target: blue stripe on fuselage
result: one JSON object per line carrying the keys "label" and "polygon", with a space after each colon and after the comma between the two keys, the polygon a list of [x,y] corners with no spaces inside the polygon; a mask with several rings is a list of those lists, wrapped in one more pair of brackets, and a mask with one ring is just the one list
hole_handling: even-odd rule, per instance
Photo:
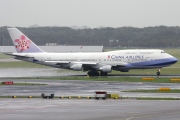
{"label": "blue stripe on fuselage", "polygon": [[165,66],[173,64],[177,62],[178,61],[172,61],[170,62],[166,62],[154,64],[146,65],[144,66]]}
{"label": "blue stripe on fuselage", "polygon": [[158,60],[148,61],[135,63],[131,63],[131,65],[136,66],[167,66],[173,64],[177,62],[177,59],[175,58],[169,58],[171,59],[162,60]]}

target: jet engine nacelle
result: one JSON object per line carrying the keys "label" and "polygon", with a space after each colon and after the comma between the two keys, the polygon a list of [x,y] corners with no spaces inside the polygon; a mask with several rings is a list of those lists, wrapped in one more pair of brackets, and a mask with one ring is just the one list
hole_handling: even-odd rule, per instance
{"label": "jet engine nacelle", "polygon": [[105,73],[108,73],[112,71],[112,66],[108,65],[101,67],[98,69]]}
{"label": "jet engine nacelle", "polygon": [[71,66],[70,69],[73,69],[75,71],[82,71],[82,64],[75,64]]}

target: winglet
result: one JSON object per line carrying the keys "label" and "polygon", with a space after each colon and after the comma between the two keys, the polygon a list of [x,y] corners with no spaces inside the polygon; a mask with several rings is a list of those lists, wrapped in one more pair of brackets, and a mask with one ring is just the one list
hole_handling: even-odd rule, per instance
{"label": "winglet", "polygon": [[26,36],[20,31],[16,28],[7,28],[12,40],[16,50],[18,53],[29,53],[44,52],[34,43]]}

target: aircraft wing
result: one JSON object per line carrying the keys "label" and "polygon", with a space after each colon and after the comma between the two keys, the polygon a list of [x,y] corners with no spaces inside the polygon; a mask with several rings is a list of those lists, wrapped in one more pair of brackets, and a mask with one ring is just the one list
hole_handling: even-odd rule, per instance
{"label": "aircraft wing", "polygon": [[121,62],[117,64],[116,67],[133,67],[133,65],[129,63],[125,62]]}
{"label": "aircraft wing", "polygon": [[[81,64],[85,66],[95,66],[99,64],[96,62],[85,62],[71,61],[45,61],[43,62],[50,63],[55,63],[57,65],[70,64]],[[129,64],[125,62],[120,62],[117,64],[111,64],[111,66],[116,67],[124,67],[129,66]]]}
{"label": "aircraft wing", "polygon": [[45,61],[43,62],[50,63],[56,63],[57,65],[60,64],[67,64],[72,63],[73,64],[77,64],[90,65],[97,65],[97,63],[93,62],[78,62],[70,61],[72,62],[68,61]]}
{"label": "aircraft wing", "polygon": [[63,64],[69,64],[71,62],[67,61],[43,61],[46,63],[50,63]]}
{"label": "aircraft wing", "polygon": [[[43,62],[48,63],[55,63],[56,65],[71,64],[81,64],[89,66],[92,65],[98,65],[98,63],[96,62],[85,62],[71,61],[56,61],[48,60]],[[113,64],[112,62],[111,66],[118,67],[124,67],[129,66],[129,64],[125,62],[118,62],[118,65],[117,63]],[[29,58],[30,59],[34,59],[31,57],[25,56],[9,53],[2,53],[4,54],[17,57],[20,58],[24,59],[22,58],[26,59]]]}
{"label": "aircraft wing", "polygon": [[125,62],[120,62],[116,63],[111,63],[111,66],[118,67],[125,67],[129,65],[129,63]]}
{"label": "aircraft wing", "polygon": [[74,64],[78,64],[91,65],[97,65],[99,63],[91,62],[73,62]]}

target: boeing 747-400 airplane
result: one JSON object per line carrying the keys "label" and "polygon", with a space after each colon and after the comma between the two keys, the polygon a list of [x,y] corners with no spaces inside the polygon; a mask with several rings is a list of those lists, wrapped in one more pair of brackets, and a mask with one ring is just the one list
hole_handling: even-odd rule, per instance
{"label": "boeing 747-400 airplane", "polygon": [[17,52],[8,55],[12,55],[16,59],[44,65],[58,68],[74,70],[75,71],[88,71],[87,75],[106,75],[112,71],[113,70],[115,70],[123,72],[127,72],[131,69],[148,69],[157,68],[158,70],[157,75],[160,75],[160,68],[168,66],[173,64],[177,62],[176,58],[170,55],[163,50],[157,49],[140,49],[134,50],[136,49],[128,50],[121,50],[105,52],[91,53],[84,53],[80,52],[74,53],[53,53],[45,52],[42,50],[26,36],[20,31],[16,28],[8,28],[8,30]]}

